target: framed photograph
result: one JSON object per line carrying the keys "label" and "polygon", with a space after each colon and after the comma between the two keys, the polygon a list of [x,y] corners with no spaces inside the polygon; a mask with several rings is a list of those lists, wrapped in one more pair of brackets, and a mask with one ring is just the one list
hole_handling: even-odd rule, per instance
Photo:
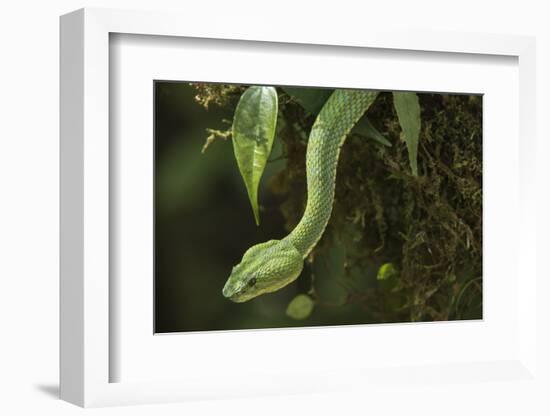
{"label": "framed photograph", "polygon": [[501,35],[369,31],[331,35],[313,30],[307,36],[291,29],[282,34],[271,24],[235,35],[227,21],[209,30],[178,15],[85,8],[61,17],[61,398],[83,407],[333,391],[369,391],[460,382],[490,390],[495,383],[537,387],[536,297],[534,192],[535,47],[532,38]]}

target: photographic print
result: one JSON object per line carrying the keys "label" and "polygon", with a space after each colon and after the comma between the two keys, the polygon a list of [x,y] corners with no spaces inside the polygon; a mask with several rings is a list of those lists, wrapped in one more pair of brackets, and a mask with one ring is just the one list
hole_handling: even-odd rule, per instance
{"label": "photographic print", "polygon": [[155,152],[154,231],[155,259],[154,281],[155,333],[463,320],[482,319],[482,95],[309,87],[154,81],[154,133]]}

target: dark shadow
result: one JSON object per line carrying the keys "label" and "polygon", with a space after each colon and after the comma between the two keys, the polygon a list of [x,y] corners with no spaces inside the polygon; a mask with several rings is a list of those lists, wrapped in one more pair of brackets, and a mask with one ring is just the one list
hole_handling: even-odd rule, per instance
{"label": "dark shadow", "polygon": [[57,384],[40,384],[35,386],[36,389],[41,392],[50,397],[55,399],[59,399],[59,385]]}

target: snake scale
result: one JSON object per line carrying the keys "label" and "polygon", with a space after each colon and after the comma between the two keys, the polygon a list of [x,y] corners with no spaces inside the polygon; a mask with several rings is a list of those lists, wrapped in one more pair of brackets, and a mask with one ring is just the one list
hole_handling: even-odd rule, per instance
{"label": "snake scale", "polygon": [[350,131],[378,96],[376,91],[346,90],[341,89],[333,92],[318,114],[310,133],[306,152],[307,200],[305,211],[300,221],[293,231],[281,240],[272,240],[253,246],[245,252],[241,262],[233,268],[230,276],[223,289],[223,295],[235,302],[244,302],[263,294],[276,291],[294,281],[301,273],[304,260],[309,254],[323,235],[331,214],[334,199],[337,165],[341,147]]}

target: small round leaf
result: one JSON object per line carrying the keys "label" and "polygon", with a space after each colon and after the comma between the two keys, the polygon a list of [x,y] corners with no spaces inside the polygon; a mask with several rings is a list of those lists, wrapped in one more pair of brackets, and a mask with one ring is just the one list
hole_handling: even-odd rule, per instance
{"label": "small round leaf", "polygon": [[293,319],[302,320],[308,318],[311,314],[313,310],[314,306],[314,301],[308,296],[304,294],[300,294],[295,297],[288,305],[286,311],[287,316]]}
{"label": "small round leaf", "polygon": [[391,278],[397,274],[397,270],[393,264],[391,263],[385,263],[379,268],[377,276],[377,280],[382,281],[387,280]]}

